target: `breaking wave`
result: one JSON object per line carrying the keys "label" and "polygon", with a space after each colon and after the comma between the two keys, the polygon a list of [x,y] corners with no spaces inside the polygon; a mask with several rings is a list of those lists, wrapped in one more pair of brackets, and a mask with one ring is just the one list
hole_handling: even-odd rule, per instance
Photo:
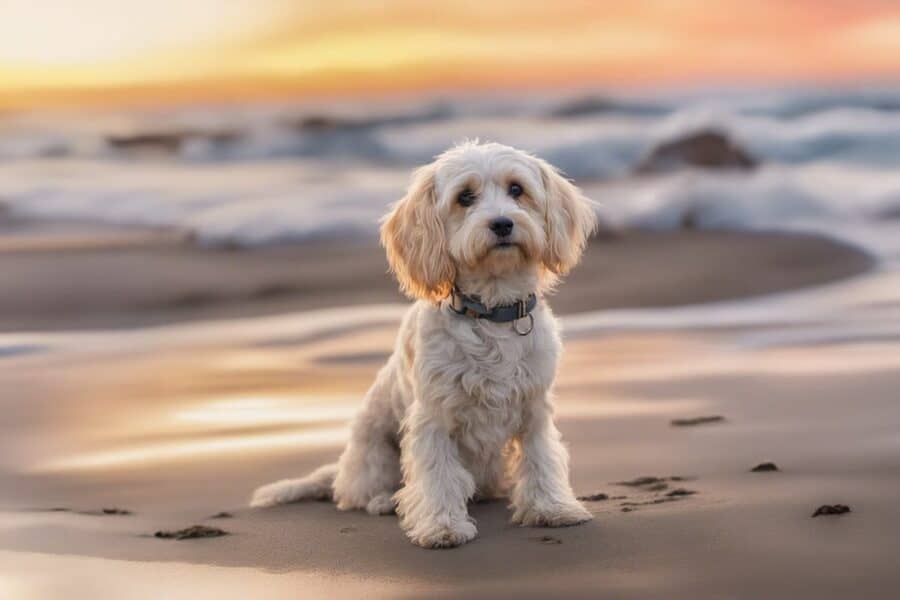
{"label": "breaking wave", "polygon": [[[603,205],[602,216],[613,225],[658,228],[805,228],[860,240],[868,223],[873,230],[895,227],[900,218],[900,92],[885,90],[868,92],[769,92],[677,98],[666,102],[643,98],[613,98],[601,95],[527,100],[480,98],[413,104],[402,108],[259,106],[187,108],[152,112],[130,112],[90,115],[8,114],[0,119],[0,208],[34,218],[67,218],[123,224],[158,225],[187,229],[203,241],[254,244],[307,238],[338,232],[372,233],[387,204],[401,195],[410,170],[459,140],[474,137],[507,143],[537,153],[563,169]],[[745,171],[698,169],[688,160],[666,175],[634,175],[641,158],[705,130],[719,133],[735,153],[754,158]],[[883,243],[869,246],[885,252]]]}

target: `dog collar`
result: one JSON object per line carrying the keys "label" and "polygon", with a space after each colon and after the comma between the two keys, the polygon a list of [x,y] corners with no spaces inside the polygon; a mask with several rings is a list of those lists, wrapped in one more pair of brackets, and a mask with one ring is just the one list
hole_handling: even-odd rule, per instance
{"label": "dog collar", "polygon": [[[537,297],[533,292],[524,300],[519,300],[514,303],[488,307],[480,301],[479,296],[469,296],[462,293],[458,288],[454,287],[450,296],[449,308],[456,314],[470,317],[476,319],[483,319],[498,323],[513,322],[513,329],[520,335],[527,335],[533,329],[534,319],[532,312],[537,304]],[[528,318],[527,326],[520,329],[518,321]]]}

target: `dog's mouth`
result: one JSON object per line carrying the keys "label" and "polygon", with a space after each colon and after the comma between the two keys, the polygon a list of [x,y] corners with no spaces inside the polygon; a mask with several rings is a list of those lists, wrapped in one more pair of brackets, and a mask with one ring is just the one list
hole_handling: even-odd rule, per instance
{"label": "dog's mouth", "polygon": [[518,247],[518,244],[511,241],[503,240],[497,242],[493,247],[493,249],[501,249],[499,250]]}

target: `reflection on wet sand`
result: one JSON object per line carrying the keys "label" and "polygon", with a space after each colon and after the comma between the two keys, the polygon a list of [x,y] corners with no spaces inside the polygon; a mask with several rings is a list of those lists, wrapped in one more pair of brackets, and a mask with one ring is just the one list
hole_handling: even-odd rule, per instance
{"label": "reflection on wet sand", "polygon": [[203,439],[167,444],[133,447],[66,457],[36,466],[34,471],[74,470],[88,468],[113,468],[126,466],[130,463],[145,463],[157,461],[171,461],[211,454],[224,454],[234,452],[273,450],[287,447],[300,449],[311,447],[336,446],[346,439],[347,427],[330,427],[296,432],[261,435],[227,437],[212,439]]}
{"label": "reflection on wet sand", "polygon": [[[258,569],[191,565],[180,563],[159,564],[108,560],[77,556],[61,556],[33,553],[0,551],[0,566],[15,563],[16,576],[0,575],[0,599],[37,600],[70,597],[73,589],[80,590],[79,598],[120,598],[156,600],[162,598],[169,600],[196,600],[200,598],[244,598],[252,596],[294,598],[301,588],[305,597],[352,598],[373,597],[366,582],[343,578],[337,583],[319,575],[296,572],[288,574],[265,572]],[[413,588],[408,585],[387,586],[377,597],[388,597],[388,590],[393,594],[409,593]],[[46,576],[51,571],[57,575],[51,579]]]}
{"label": "reflection on wet sand", "polygon": [[[191,403],[187,401],[176,405],[174,413],[162,417],[155,423],[149,423],[144,419],[136,419],[145,437],[168,438],[177,433],[177,441],[136,446],[127,444],[129,419],[134,419],[134,414],[114,425],[116,440],[125,444],[100,451],[68,456],[36,466],[37,471],[123,467],[129,464],[177,460],[194,456],[293,447],[297,448],[334,446],[346,439],[346,423],[354,413],[359,401],[357,396],[309,397],[298,396],[253,396]],[[231,429],[220,430],[224,427],[240,426],[240,434],[230,434]],[[191,406],[182,410],[176,407],[185,405]]]}
{"label": "reflection on wet sand", "polygon": [[[475,544],[451,554],[424,553],[404,542],[395,521],[336,511],[330,504],[305,504],[261,512],[243,508],[255,485],[298,475],[336,457],[352,416],[380,364],[376,359],[391,350],[399,307],[337,311],[170,327],[147,331],[36,336],[46,350],[0,358],[0,375],[17,393],[0,425],[0,486],[7,492],[0,520],[0,594],[40,598],[59,590],[59,579],[71,576],[84,596],[96,588],[80,572],[99,578],[114,570],[103,592],[163,575],[165,584],[144,587],[167,597],[180,597],[175,581],[210,582],[208,597],[260,594],[290,598],[297,586],[331,595],[364,577],[374,596],[394,596],[427,583],[430,594],[452,581],[471,581],[490,589],[485,571],[535,589],[564,589],[588,564],[608,582],[634,572],[643,576],[622,585],[655,596],[677,590],[726,595],[736,581],[766,597],[761,583],[797,575],[820,592],[838,589],[837,571],[822,572],[821,563],[837,560],[848,569],[875,569],[883,579],[892,573],[883,557],[896,555],[896,521],[888,518],[897,494],[896,397],[900,357],[894,337],[868,335],[865,331],[889,332],[900,305],[886,299],[883,286],[847,281],[847,290],[877,291],[843,296],[834,290],[725,305],[581,315],[563,319],[567,343],[557,389],[559,423],[571,449],[573,482],[579,494],[629,495],[628,499],[591,502],[597,520],[586,527],[552,532],[559,545],[537,544],[534,531],[510,528],[504,502],[472,507],[481,535]],[[690,498],[664,504],[613,483],[645,475],[689,475]],[[222,510],[235,515],[222,526],[233,534],[216,540],[164,542],[151,538],[153,530],[189,527]],[[853,505],[852,523],[809,523],[810,510],[827,501]],[[716,574],[703,580],[643,577],[649,573],[681,573],[686,556],[695,564],[717,564]],[[723,422],[672,428],[671,420],[723,414]],[[781,471],[769,477],[747,472],[764,459],[776,461]],[[107,505],[130,510],[130,516],[103,517],[96,512]],[[48,568],[62,573],[49,581],[36,574]],[[137,561],[113,569],[111,558]],[[788,326],[780,321],[783,314],[800,315]],[[68,508],[67,513],[35,512],[50,507]],[[700,326],[705,311],[713,316],[710,327]],[[779,319],[768,322],[755,303]],[[387,549],[376,556],[360,547]],[[633,502],[625,513],[617,502]]]}
{"label": "reflection on wet sand", "polygon": [[[335,448],[345,439],[348,423],[380,362],[370,359],[390,353],[395,329],[384,321],[403,312],[390,307],[348,308],[345,319],[338,310],[210,324],[193,324],[134,333],[84,334],[89,343],[79,344],[79,334],[64,334],[64,346],[81,352],[7,358],[2,366],[13,367],[15,360],[41,374],[43,388],[55,376],[67,386],[87,386],[76,404],[62,410],[79,420],[77,429],[58,422],[48,424],[72,440],[55,455],[43,454],[28,467],[37,472],[116,468],[294,448]],[[607,392],[613,383],[675,381],[700,377],[757,375],[776,376],[873,372],[900,368],[900,353],[890,351],[896,346],[871,335],[861,340],[838,335],[849,327],[873,322],[873,304],[880,322],[898,309],[888,302],[897,275],[888,270],[809,292],[804,291],[756,300],[728,302],[709,306],[638,311],[616,312],[577,315],[563,320],[569,342],[558,387],[562,398],[558,411],[562,418],[673,415],[702,411],[709,401],[701,397],[670,398],[665,401],[623,398]],[[760,319],[762,315],[828,315],[828,319],[801,319],[789,328]],[[116,349],[115,378],[98,377],[91,359],[100,360]],[[127,410],[105,410],[103,403],[123,394],[122,385],[133,387],[125,392]],[[705,314],[714,316],[711,329],[698,329],[695,322]],[[52,372],[41,370],[41,360],[57,361]],[[666,332],[667,326],[679,330],[688,323],[691,334]],[[611,337],[598,334],[598,324],[617,333]]]}

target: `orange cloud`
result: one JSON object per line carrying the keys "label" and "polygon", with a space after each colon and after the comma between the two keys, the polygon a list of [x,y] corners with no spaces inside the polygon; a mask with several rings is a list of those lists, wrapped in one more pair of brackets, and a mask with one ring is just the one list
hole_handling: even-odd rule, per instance
{"label": "orange cloud", "polygon": [[0,104],[40,104],[93,101],[179,101],[191,99],[236,99],[291,94],[392,91],[405,89],[522,87],[687,82],[741,82],[846,80],[897,77],[900,73],[900,4],[886,0],[719,0],[636,0],[632,2],[565,0],[549,3],[542,0],[448,1],[441,4],[404,0],[383,3],[349,0],[299,4],[283,0],[83,0],[77,3],[6,0],[0,20]]}

